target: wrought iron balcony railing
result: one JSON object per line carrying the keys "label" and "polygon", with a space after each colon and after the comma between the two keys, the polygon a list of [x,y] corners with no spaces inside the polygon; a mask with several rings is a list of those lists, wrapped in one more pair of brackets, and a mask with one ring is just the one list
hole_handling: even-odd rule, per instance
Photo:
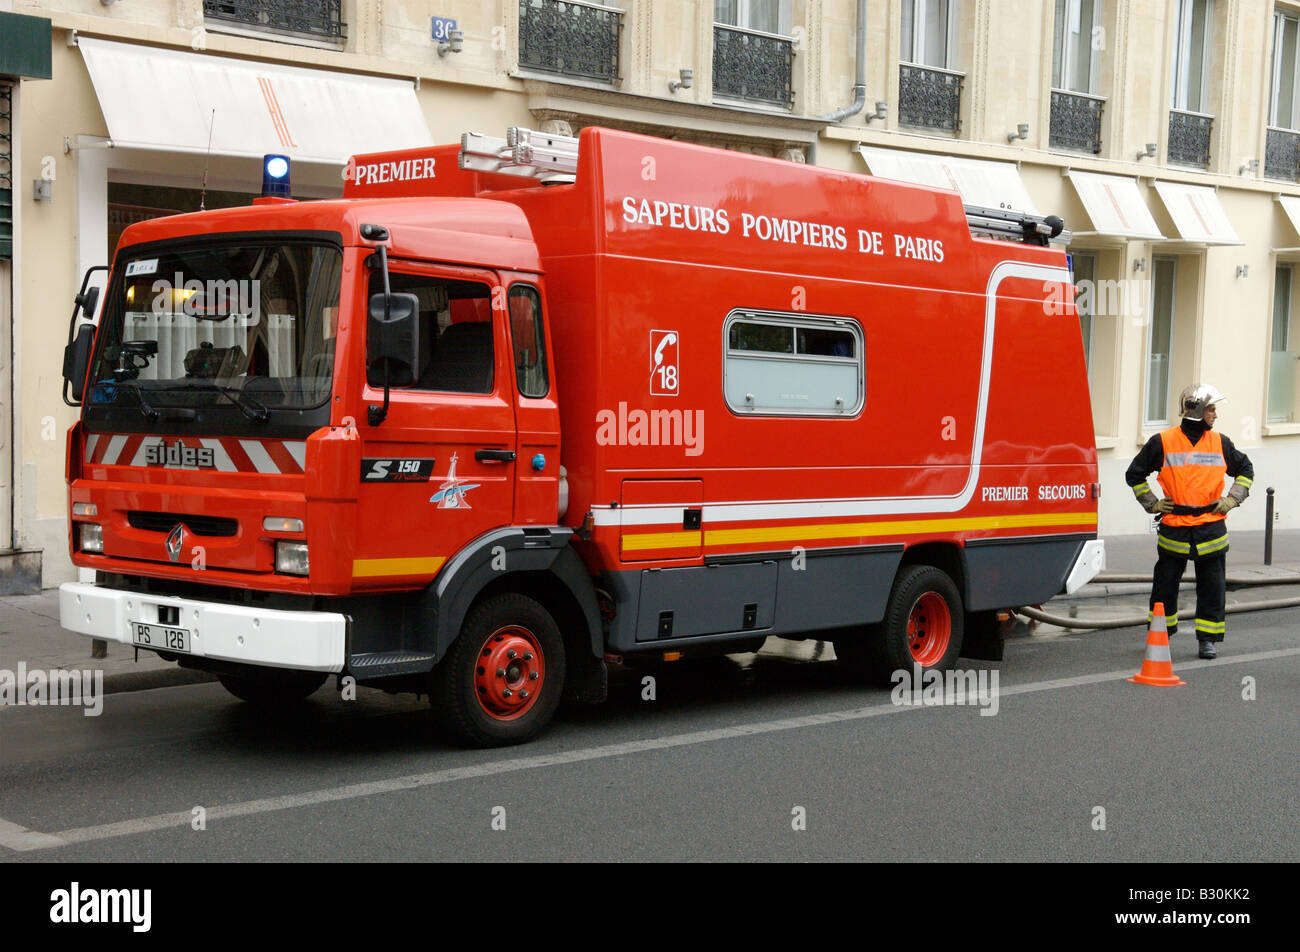
{"label": "wrought iron balcony railing", "polygon": [[342,20],[342,0],[204,0],[203,4],[205,20],[235,24],[253,29],[329,41],[343,40],[346,35],[346,25]]}
{"label": "wrought iron balcony railing", "polygon": [[1300,178],[1300,131],[1268,127],[1267,131],[1264,170],[1265,178],[1279,179],[1293,182]]}
{"label": "wrought iron balcony railing", "polygon": [[792,39],[715,23],[713,59],[713,95],[791,108],[794,98],[792,86],[794,49]]}
{"label": "wrought iron balcony railing", "polygon": [[0,259],[12,258],[13,224],[13,196],[12,119],[12,88],[10,84],[0,81]]}
{"label": "wrought iron balcony railing", "polygon": [[956,135],[960,127],[960,102],[963,73],[951,70],[900,63],[900,77],[898,115],[900,125],[948,132]]}
{"label": "wrought iron balcony railing", "polygon": [[1101,150],[1101,118],[1105,102],[1104,98],[1082,93],[1052,89],[1051,94],[1051,105],[1049,131],[1049,144],[1051,148],[1094,154],[1099,154]]}
{"label": "wrought iron balcony railing", "polygon": [[1209,166],[1211,134],[1214,117],[1200,113],[1171,109],[1169,121],[1168,163],[1205,169]]}
{"label": "wrought iron balcony railing", "polygon": [[617,8],[573,0],[519,0],[519,68],[573,76],[613,83],[619,79],[619,54],[623,12]]}

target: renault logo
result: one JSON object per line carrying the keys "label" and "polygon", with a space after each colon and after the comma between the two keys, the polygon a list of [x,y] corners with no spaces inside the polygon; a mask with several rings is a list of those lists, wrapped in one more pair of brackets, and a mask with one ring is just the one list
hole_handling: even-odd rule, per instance
{"label": "renault logo", "polygon": [[176,525],[167,536],[166,543],[166,547],[170,560],[174,563],[179,561],[182,550],[186,529],[183,523]]}

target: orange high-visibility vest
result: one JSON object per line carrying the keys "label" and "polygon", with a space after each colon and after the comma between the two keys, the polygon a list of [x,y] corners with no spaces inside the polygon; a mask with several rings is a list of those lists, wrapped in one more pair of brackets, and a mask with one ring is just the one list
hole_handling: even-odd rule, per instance
{"label": "orange high-visibility vest", "polygon": [[[1213,504],[1223,493],[1226,467],[1220,434],[1212,430],[1206,432],[1194,447],[1178,425],[1160,433],[1164,454],[1164,464],[1158,476],[1159,483],[1167,496],[1177,505],[1201,507]],[[1187,526],[1204,524],[1224,520],[1226,515],[1211,512],[1199,515],[1163,515],[1162,524],[1172,526]]]}

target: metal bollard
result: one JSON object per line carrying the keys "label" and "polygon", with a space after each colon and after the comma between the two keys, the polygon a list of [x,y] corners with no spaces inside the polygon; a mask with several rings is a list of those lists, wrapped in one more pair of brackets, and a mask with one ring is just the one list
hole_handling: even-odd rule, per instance
{"label": "metal bollard", "polygon": [[1264,565],[1271,565],[1272,561],[1274,513],[1274,501],[1275,489],[1269,486],[1266,491],[1266,521],[1264,543]]}

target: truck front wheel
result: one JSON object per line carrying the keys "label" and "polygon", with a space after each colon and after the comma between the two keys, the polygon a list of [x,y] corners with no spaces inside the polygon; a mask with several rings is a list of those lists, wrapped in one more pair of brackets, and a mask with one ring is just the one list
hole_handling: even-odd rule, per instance
{"label": "truck front wheel", "polygon": [[454,742],[475,747],[494,747],[520,743],[533,737],[548,724],[557,708],[564,685],[566,660],[563,639],[552,617],[540,603],[523,595],[508,593],[490,597],[470,611],[458,637],[432,674],[431,707],[442,729]]}
{"label": "truck front wheel", "polygon": [[260,706],[288,705],[306,699],[324,684],[328,675],[320,672],[274,669],[251,669],[245,674],[220,674],[217,679],[233,695],[243,701]]}
{"label": "truck front wheel", "polygon": [[893,585],[883,621],[861,632],[862,636],[835,642],[837,658],[856,676],[864,676],[883,684],[891,684],[893,672],[900,670],[912,671],[914,665],[924,670],[948,670],[954,666],[961,650],[964,618],[961,596],[952,580],[940,569],[926,565],[912,565],[901,568]]}

